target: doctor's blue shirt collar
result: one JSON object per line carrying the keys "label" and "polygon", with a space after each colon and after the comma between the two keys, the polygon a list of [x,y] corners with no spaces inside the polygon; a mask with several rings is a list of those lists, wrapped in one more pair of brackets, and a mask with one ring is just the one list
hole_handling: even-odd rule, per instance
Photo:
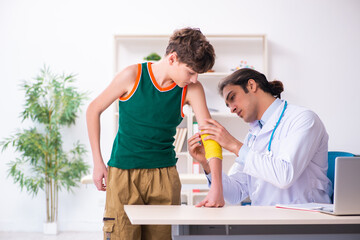
{"label": "doctor's blue shirt collar", "polygon": [[[276,111],[278,107],[279,107],[282,105],[283,101],[277,98],[275,100],[268,108],[264,113],[261,119],[257,121],[253,121],[253,122],[249,124],[252,126],[257,126],[254,124],[258,124],[261,129],[265,124]],[[238,164],[243,165],[244,165],[246,157],[250,149],[247,145],[243,145],[240,149],[238,153],[238,157],[235,160]],[[249,131],[250,133],[249,137],[253,137],[255,136],[251,135],[251,127]]]}
{"label": "doctor's blue shirt collar", "polygon": [[260,123],[258,123],[261,129],[263,127],[270,118],[276,110],[277,108],[281,106],[282,102],[283,101],[278,98],[276,98],[274,102],[270,105],[264,113],[260,120],[258,122]]}

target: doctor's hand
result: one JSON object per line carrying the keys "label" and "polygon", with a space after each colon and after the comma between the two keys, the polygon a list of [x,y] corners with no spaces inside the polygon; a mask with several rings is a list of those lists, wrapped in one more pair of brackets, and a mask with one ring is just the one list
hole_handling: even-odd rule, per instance
{"label": "doctor's hand", "polygon": [[201,164],[205,172],[208,174],[210,173],[210,167],[205,156],[205,151],[204,147],[202,143],[201,136],[199,133],[197,133],[188,139],[188,149],[191,156],[197,161]]}
{"label": "doctor's hand", "polygon": [[223,148],[237,155],[239,151],[243,144],[235,138],[219,123],[215,120],[211,119],[207,119],[205,120],[207,124],[199,127],[200,131],[202,129],[201,134],[211,134],[203,139],[205,140],[212,139],[219,143]]}

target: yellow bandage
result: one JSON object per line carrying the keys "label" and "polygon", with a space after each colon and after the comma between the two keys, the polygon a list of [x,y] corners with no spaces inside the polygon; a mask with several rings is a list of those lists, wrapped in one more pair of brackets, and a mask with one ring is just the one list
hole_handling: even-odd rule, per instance
{"label": "yellow bandage", "polygon": [[204,146],[205,152],[205,156],[207,160],[211,159],[212,158],[218,158],[222,160],[223,158],[222,153],[222,149],[220,145],[215,141],[210,139],[209,140],[205,140],[203,139],[207,136],[209,136],[209,134],[202,134],[201,137]]}

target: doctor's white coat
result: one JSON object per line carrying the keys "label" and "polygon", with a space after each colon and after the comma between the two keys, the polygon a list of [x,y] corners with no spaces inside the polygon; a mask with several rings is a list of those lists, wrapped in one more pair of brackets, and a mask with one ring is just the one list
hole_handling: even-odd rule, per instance
{"label": "doctor's white coat", "polygon": [[230,171],[228,176],[223,173],[223,185],[224,197],[227,202],[234,204],[240,203],[244,199],[249,196],[253,205],[269,205],[314,202],[325,203],[329,203],[332,192],[331,182],[326,175],[328,164],[327,165],[328,143],[328,135],[323,124],[317,115],[313,112],[305,108],[293,105],[288,105],[280,122],[274,133],[271,149],[271,155],[268,151],[268,146],[271,134],[279,118],[284,106],[284,102],[280,105],[261,129],[256,122],[251,123],[249,132],[245,139],[244,144],[250,148],[244,163],[240,164],[236,162]]}

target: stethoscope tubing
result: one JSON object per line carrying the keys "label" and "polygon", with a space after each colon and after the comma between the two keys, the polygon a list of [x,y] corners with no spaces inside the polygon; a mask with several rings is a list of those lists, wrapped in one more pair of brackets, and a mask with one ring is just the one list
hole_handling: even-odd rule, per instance
{"label": "stethoscope tubing", "polygon": [[273,130],[269,141],[268,148],[268,152],[271,153],[271,146],[273,138],[273,136],[282,118],[287,107],[287,101],[285,101],[284,107],[278,120]]}

